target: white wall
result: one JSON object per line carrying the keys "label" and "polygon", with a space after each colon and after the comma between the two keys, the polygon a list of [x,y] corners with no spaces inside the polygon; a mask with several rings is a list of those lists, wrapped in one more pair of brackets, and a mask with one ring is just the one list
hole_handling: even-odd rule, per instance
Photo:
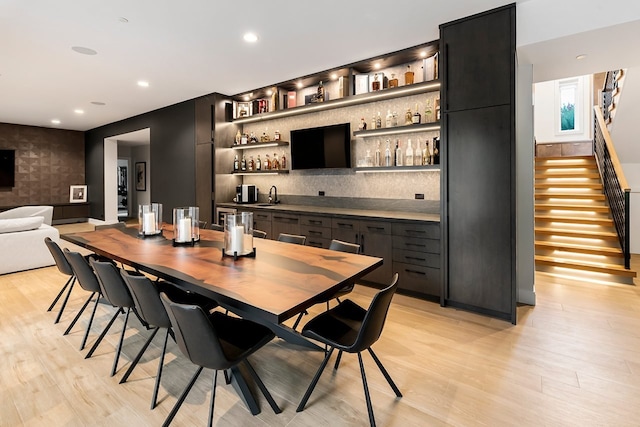
{"label": "white wall", "polygon": [[592,127],[592,111],[593,99],[592,92],[593,80],[591,75],[578,77],[582,82],[582,114],[579,132],[562,135],[559,135],[557,131],[558,126],[557,117],[559,114],[559,106],[557,105],[556,94],[558,81],[551,81],[534,84],[534,134],[537,143],[555,143],[575,141],[591,141],[593,132]]}
{"label": "white wall", "polygon": [[[130,193],[133,196],[131,204],[132,208],[131,215],[136,216],[138,212],[138,205],[151,203],[151,185],[150,174],[151,172],[150,145],[144,145],[140,146],[136,146],[131,148],[131,172],[132,178],[131,185],[132,185]],[[146,191],[137,191],[135,187],[135,162],[146,162]]]}
{"label": "white wall", "polygon": [[105,215],[104,222],[108,224],[118,222],[117,211],[117,176],[118,144],[116,139],[104,139],[104,193]]}

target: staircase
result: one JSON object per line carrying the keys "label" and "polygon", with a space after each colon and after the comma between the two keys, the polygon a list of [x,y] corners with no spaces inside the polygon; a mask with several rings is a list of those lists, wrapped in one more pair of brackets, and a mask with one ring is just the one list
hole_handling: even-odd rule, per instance
{"label": "staircase", "polygon": [[594,156],[581,156],[579,157],[556,157],[536,158],[535,173],[535,256],[536,270],[581,279],[633,284],[637,272],[624,268],[624,257],[606,199],[603,193],[601,180]]}

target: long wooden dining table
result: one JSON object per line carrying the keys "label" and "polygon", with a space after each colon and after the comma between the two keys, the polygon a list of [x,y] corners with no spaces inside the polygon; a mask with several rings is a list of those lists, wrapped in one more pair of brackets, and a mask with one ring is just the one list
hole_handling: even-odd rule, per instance
{"label": "long wooden dining table", "polygon": [[60,238],[141,271],[174,283],[186,289],[217,301],[221,306],[238,315],[268,326],[281,338],[292,343],[315,349],[321,349],[291,328],[282,323],[319,302],[325,301],[337,291],[383,264],[382,258],[353,254],[263,239],[253,239],[256,257],[238,257],[226,256],[222,253],[224,232],[200,229],[200,241],[193,246],[173,246],[173,231],[168,227],[157,237],[140,237],[136,227],[112,227],[94,231],[65,234]]}

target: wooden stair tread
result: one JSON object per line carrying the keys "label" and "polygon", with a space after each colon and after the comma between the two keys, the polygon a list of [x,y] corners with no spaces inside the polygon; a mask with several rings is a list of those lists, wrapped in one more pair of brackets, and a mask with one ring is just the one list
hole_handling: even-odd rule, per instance
{"label": "wooden stair tread", "polygon": [[613,239],[619,238],[616,232],[600,231],[572,230],[560,229],[556,228],[540,227],[535,227],[534,229],[535,233],[548,234],[563,236],[585,237],[588,238]]}
{"label": "wooden stair tread", "polygon": [[548,203],[535,203],[535,210],[574,210],[581,211],[604,212],[609,212],[609,207],[605,205],[576,205],[570,204]]}
{"label": "wooden stair tread", "polygon": [[591,182],[571,183],[564,183],[560,182],[552,183],[547,182],[543,183],[535,183],[534,186],[536,188],[588,188],[602,190],[602,184],[600,183]]}
{"label": "wooden stair tread", "polygon": [[609,247],[567,243],[563,243],[544,241],[535,241],[535,247],[543,249],[553,249],[582,253],[603,255],[608,256],[617,256],[622,257],[624,256],[621,249],[616,247]]}
{"label": "wooden stair tread", "polygon": [[535,192],[535,198],[538,199],[559,198],[574,199],[584,199],[602,201],[606,200],[606,195],[599,193],[577,193],[543,192]]}
{"label": "wooden stair tread", "polygon": [[552,222],[575,223],[583,224],[606,225],[613,226],[614,224],[612,219],[608,217],[576,217],[552,215],[535,215],[535,219],[545,222]]}
{"label": "wooden stair tread", "polygon": [[539,255],[535,255],[535,262],[541,264],[575,269],[595,272],[606,273],[635,278],[637,274],[635,271],[625,269],[624,266],[614,264],[600,263],[584,261],[572,261],[560,259],[555,257]]}
{"label": "wooden stair tread", "polygon": [[595,172],[547,172],[543,173],[535,173],[535,179],[558,178],[588,178],[593,179],[600,178],[599,173]]}
{"label": "wooden stair tread", "polygon": [[580,163],[558,164],[542,164],[538,163],[534,166],[536,171],[542,170],[553,169],[576,169],[581,168],[579,169],[597,170],[597,166],[595,162],[591,163]]}

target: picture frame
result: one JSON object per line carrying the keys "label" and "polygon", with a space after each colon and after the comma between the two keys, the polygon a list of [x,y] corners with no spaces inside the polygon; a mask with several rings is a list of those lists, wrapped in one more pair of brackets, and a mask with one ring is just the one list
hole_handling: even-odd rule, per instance
{"label": "picture frame", "polygon": [[135,162],[135,183],[136,181],[135,187],[137,191],[146,191],[147,187],[146,182],[146,162]]}
{"label": "picture frame", "polygon": [[87,185],[70,185],[70,203],[87,203]]}

